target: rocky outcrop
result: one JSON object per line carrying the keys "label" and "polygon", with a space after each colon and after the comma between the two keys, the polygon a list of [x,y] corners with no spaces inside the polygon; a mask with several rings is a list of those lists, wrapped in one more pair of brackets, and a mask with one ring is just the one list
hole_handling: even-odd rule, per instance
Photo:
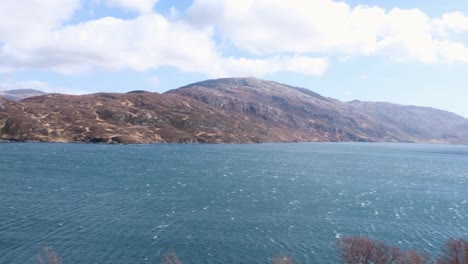
{"label": "rocky outcrop", "polygon": [[355,101],[348,103],[325,97],[308,90],[253,78],[232,78],[205,81],[193,84],[162,94],[138,90],[125,94],[105,93],[77,96],[52,94],[29,98],[17,103],[0,98],[0,140],[69,142],[124,143],[151,143],[168,142],[191,143],[244,143],[267,142],[318,141],[424,142],[468,143],[468,133],[459,131],[468,127],[466,119],[451,113],[430,108],[406,106],[384,103],[375,103]]}

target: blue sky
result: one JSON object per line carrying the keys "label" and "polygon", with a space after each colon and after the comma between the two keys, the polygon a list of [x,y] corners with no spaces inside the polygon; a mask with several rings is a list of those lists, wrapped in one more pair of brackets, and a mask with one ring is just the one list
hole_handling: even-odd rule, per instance
{"label": "blue sky", "polygon": [[468,1],[455,1],[399,0],[395,1],[361,0],[336,1],[328,0],[183,0],[179,1],[159,0],[54,0],[32,1],[5,0],[0,2],[0,90],[23,88],[35,88],[50,92],[72,93],[123,92],[139,89],[161,92],[201,80],[213,78],[252,76],[307,88],[326,96],[348,101],[356,99],[370,101],[383,101],[440,108],[468,117],[468,74]]}

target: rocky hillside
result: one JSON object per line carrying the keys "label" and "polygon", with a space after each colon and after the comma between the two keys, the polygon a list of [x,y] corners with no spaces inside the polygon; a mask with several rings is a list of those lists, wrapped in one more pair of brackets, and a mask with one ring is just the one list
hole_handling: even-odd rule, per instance
{"label": "rocky hillside", "polygon": [[239,143],[308,141],[359,141],[382,142],[425,142],[468,143],[468,121],[463,117],[444,111],[428,108],[381,103],[375,103],[355,101],[347,103],[324,97],[309,90],[252,78],[231,78],[205,81],[193,84],[161,94],[138,91],[122,94],[105,93],[77,96],[52,94],[29,98],[17,103],[0,98],[0,139],[14,141],[92,142],[115,143],[156,143],[160,142]]}

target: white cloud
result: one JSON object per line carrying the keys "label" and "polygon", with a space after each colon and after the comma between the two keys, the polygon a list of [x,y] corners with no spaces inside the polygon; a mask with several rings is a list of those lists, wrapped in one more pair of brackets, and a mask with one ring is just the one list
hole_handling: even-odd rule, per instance
{"label": "white cloud", "polygon": [[468,62],[468,48],[462,44],[461,43],[446,41],[440,41],[436,44],[438,44],[438,48],[439,52],[446,62]]}
{"label": "white cloud", "polygon": [[417,61],[429,63],[453,61],[448,55],[447,49],[454,48],[451,52],[460,52],[465,45],[446,38],[441,40],[451,42],[450,47],[440,44],[441,39],[434,35],[436,24],[442,25],[443,30],[463,31],[468,29],[468,18],[459,13],[453,13],[444,15],[440,23],[431,18],[419,9],[404,10],[396,8],[389,11],[379,7],[361,6],[352,7],[345,3],[329,0],[293,0],[289,1],[269,0],[195,0],[188,12],[189,21],[199,27],[213,28],[235,47],[253,54],[266,56],[279,53],[332,55],[347,56],[353,55],[384,56],[394,61]]}
{"label": "white cloud", "polygon": [[175,19],[179,17],[180,13],[180,12],[177,8],[173,7],[171,7],[169,11],[169,16],[171,19]]}
{"label": "white cloud", "polygon": [[107,4],[111,6],[121,8],[130,11],[138,12],[143,14],[147,14],[152,13],[154,5],[158,2],[160,1],[158,0],[104,0],[108,3]]}
{"label": "white cloud", "polygon": [[352,9],[345,3],[326,0],[294,0],[290,1],[268,0],[258,0],[254,1],[246,0],[195,0],[189,11],[190,22],[200,26],[214,26],[228,39],[236,46],[253,54],[270,54],[280,52],[303,53],[311,52],[326,53],[333,53],[337,52],[345,54],[370,53],[375,50],[377,32],[384,22],[385,10],[377,7],[369,7],[359,6]]}
{"label": "white cloud", "polygon": [[222,60],[223,67],[222,68],[226,70],[225,76],[263,76],[280,72],[295,72],[307,75],[322,75],[327,68],[328,64],[326,60],[321,58],[313,58],[302,56],[296,56],[292,57],[275,57],[267,59],[258,59],[236,58],[231,57]]}
{"label": "white cloud", "polygon": [[156,76],[152,76],[148,78],[147,77],[146,82],[152,85],[153,87],[158,88],[160,85],[160,79]]}
{"label": "white cloud", "polygon": [[468,17],[464,16],[464,14],[460,12],[450,12],[452,13],[447,13],[443,15],[440,19],[434,19],[432,23],[433,23],[434,29],[437,33],[446,36],[452,33],[459,33],[468,32]]}
{"label": "white cloud", "polygon": [[28,46],[30,40],[41,38],[48,31],[52,28],[58,27],[65,21],[70,18],[73,14],[80,6],[80,0],[24,0],[20,1],[16,0],[0,0],[0,42],[8,43],[13,42],[17,45]]}
{"label": "white cloud", "polygon": [[[104,17],[75,24],[64,24],[80,6],[80,0],[2,0],[0,4],[0,60],[2,64],[0,71],[27,68],[52,70],[70,74],[90,71],[97,68],[106,69],[127,69],[145,71],[163,66],[175,67],[181,71],[203,73],[213,77],[248,75],[261,76],[277,72],[288,71],[309,75],[321,75],[327,70],[330,56],[349,59],[354,56],[383,56],[395,61],[418,61],[426,63],[451,62],[468,62],[468,50],[465,44],[451,38],[453,34],[468,31],[468,18],[460,13],[448,13],[439,18],[432,18],[418,9],[405,10],[401,9],[386,10],[379,7],[360,6],[352,7],[345,3],[328,0],[195,0],[187,12],[172,9],[166,17],[152,10],[158,0],[95,0],[101,3],[139,13],[135,18],[127,19]],[[232,47],[239,56],[233,56],[228,52]]]}
{"label": "white cloud", "polygon": [[403,60],[412,59],[424,62],[437,62],[437,46],[431,34],[430,19],[427,15],[417,9],[407,10],[393,9],[384,16],[385,20],[379,32],[382,39],[377,42],[375,53],[379,54],[383,54],[395,60]]}
{"label": "white cloud", "polygon": [[17,68],[10,67],[0,66],[0,74],[5,74],[12,73],[18,70]]}
{"label": "white cloud", "polygon": [[210,30],[204,29],[196,29],[182,22],[172,22],[160,15],[154,13],[128,20],[107,17],[76,25],[66,26],[49,32],[28,47],[23,47],[19,45],[6,45],[0,49],[0,59],[14,66],[51,69],[63,73],[76,73],[89,71],[95,68],[118,69],[126,68],[143,71],[161,66],[171,66],[183,71],[192,72],[201,72],[213,77],[248,75],[260,76],[279,71],[291,71],[314,75],[322,74],[328,65],[324,60],[305,56],[288,56],[259,59],[224,57],[218,51]]}
{"label": "white cloud", "polygon": [[157,67],[162,65],[171,66],[187,71],[207,70],[211,62],[217,58],[215,44],[212,40],[209,32],[191,29],[187,24],[177,22],[171,23],[161,15],[151,14],[129,20],[107,17],[80,24],[67,26],[44,33],[41,38],[35,40],[27,47],[13,43],[9,43],[0,49],[0,57],[3,61],[19,67],[34,67],[50,69],[65,73],[71,73],[87,71],[97,67],[114,69],[129,68],[142,71]]}

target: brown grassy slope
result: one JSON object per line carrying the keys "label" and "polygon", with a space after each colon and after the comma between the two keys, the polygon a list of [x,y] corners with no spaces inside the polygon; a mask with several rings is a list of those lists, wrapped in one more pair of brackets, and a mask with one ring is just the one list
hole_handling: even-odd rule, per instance
{"label": "brown grassy slope", "polygon": [[28,141],[132,143],[186,142],[217,143],[288,142],[297,141],[364,141],[387,142],[427,142],[468,143],[468,132],[463,132],[468,123],[466,119],[451,113],[435,109],[416,107],[408,107],[385,103],[342,102],[321,96],[308,90],[253,78],[230,78],[200,82],[162,94],[143,92],[121,94],[113,93],[105,93],[77,96],[53,94],[29,98],[16,103],[0,98],[0,139],[7,140]]}

